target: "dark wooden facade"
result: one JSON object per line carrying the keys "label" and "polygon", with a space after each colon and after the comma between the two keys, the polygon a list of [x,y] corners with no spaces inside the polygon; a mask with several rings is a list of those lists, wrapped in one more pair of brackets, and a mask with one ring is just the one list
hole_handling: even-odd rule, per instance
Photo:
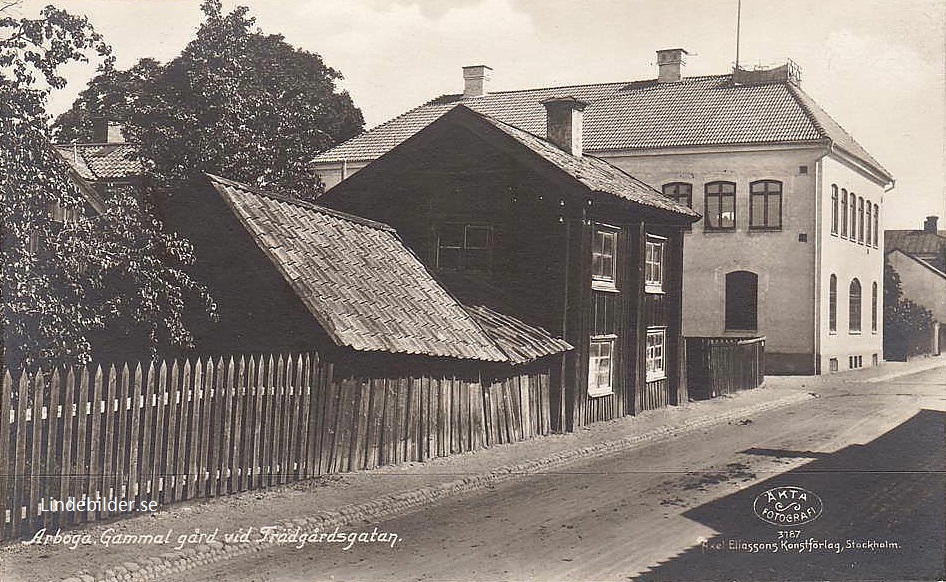
{"label": "dark wooden facade", "polygon": [[[454,295],[467,302],[494,302],[503,309],[566,340],[576,348],[563,357],[561,391],[552,383],[552,416],[555,430],[565,430],[687,400],[682,375],[682,229],[689,220],[672,212],[635,203],[606,192],[591,191],[580,182],[504,134],[476,120],[476,113],[450,113],[327,193],[319,203],[392,225],[404,241]],[[438,235],[446,225],[481,225],[490,228],[489,262],[484,272],[459,274],[438,267]],[[617,231],[615,290],[601,291],[592,289],[592,248],[594,233],[600,223]],[[590,337],[605,334],[614,336],[612,393],[602,396],[588,395]],[[665,239],[663,293],[646,293],[644,278],[644,253],[648,235]],[[665,362],[666,378],[646,382],[645,344],[648,326],[666,329]]]}

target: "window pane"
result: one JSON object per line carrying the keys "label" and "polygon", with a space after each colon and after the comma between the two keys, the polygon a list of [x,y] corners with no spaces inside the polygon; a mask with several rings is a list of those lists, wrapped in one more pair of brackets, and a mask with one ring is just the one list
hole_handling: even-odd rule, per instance
{"label": "window pane", "polygon": [[466,248],[471,249],[487,249],[489,238],[489,227],[468,225],[466,228]]}
{"label": "window pane", "polygon": [[707,223],[707,227],[712,228],[720,228],[719,213],[720,215],[720,200],[718,196],[707,196],[706,201],[706,210],[704,218]]}
{"label": "window pane", "polygon": [[729,195],[723,197],[721,203],[721,211],[720,226],[723,228],[733,228],[735,224],[735,200],[734,196]]}
{"label": "window pane", "polygon": [[768,214],[766,220],[766,225],[770,228],[781,228],[781,194],[770,194],[768,198],[767,210]]}
{"label": "window pane", "polygon": [[[761,194],[751,194],[750,213],[750,226],[755,227],[761,227],[765,226],[764,211],[765,213],[765,196]],[[752,187],[758,186],[757,184]]]}
{"label": "window pane", "polygon": [[445,247],[462,248],[464,245],[464,229],[463,225],[451,224],[449,225],[444,225],[440,230],[440,246]]}
{"label": "window pane", "polygon": [[461,266],[460,262],[461,250],[456,248],[442,247],[439,249],[438,260],[438,267],[442,269],[451,270],[458,270]]}

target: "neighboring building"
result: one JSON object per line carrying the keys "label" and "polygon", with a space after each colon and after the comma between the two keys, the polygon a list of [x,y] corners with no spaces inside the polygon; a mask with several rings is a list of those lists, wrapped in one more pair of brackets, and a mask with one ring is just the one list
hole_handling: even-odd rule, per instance
{"label": "neighboring building", "polygon": [[920,342],[928,345],[928,353],[940,354],[946,344],[946,262],[946,231],[938,230],[938,216],[927,216],[923,230],[885,230],[884,246],[887,262],[900,276],[902,296],[931,311],[934,320],[932,334],[928,341],[921,338]]}
{"label": "neighboring building", "polygon": [[137,145],[125,142],[122,136],[120,126],[114,123],[101,123],[96,120],[94,142],[88,143],[55,144],[55,148],[83,180],[94,187],[101,197],[107,199],[109,194],[127,188],[132,188],[135,193],[140,187],[144,168],[140,159]]}
{"label": "neighboring building", "polygon": [[799,73],[792,64],[766,71],[735,70],[733,74],[687,78],[681,75],[685,50],[658,50],[659,78],[649,80],[489,93],[489,67],[464,67],[465,92],[461,95],[444,95],[318,155],[312,162],[328,187],[336,185],[460,104],[528,132],[545,136],[546,122],[542,102],[550,97],[568,95],[589,103],[584,113],[584,151],[602,158],[705,215],[687,234],[684,334],[688,336],[766,336],[766,363],[768,373],[816,373],[860,367],[878,361],[882,352],[882,321],[876,314],[875,290],[882,284],[882,254],[879,248],[884,192],[893,186],[891,174],[800,89]]}
{"label": "neighboring building", "polygon": [[459,105],[326,194],[320,201],[328,206],[391,224],[407,244],[453,295],[464,301],[476,301],[561,337],[576,348],[563,361],[561,372],[563,390],[552,394],[552,415],[566,431],[592,422],[686,401],[681,342],[683,229],[699,218],[698,213],[671,200],[608,162],[583,154],[582,120],[585,103],[568,95],[543,100],[549,120],[547,140]]}

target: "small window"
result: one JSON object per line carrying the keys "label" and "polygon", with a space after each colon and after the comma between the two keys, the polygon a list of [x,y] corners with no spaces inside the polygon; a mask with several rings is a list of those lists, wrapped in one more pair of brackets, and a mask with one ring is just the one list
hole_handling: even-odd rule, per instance
{"label": "small window", "polygon": [[838,301],[837,288],[837,277],[834,273],[830,275],[829,292],[829,332],[833,333],[837,333],[837,305]]}
{"label": "small window", "polygon": [[645,292],[658,293],[663,292],[664,247],[666,243],[662,240],[649,236],[646,242],[645,265]]}
{"label": "small window", "polygon": [[871,247],[872,243],[872,204],[868,201],[866,204],[866,217],[865,221],[866,223],[865,244]]}
{"label": "small window", "polygon": [[874,238],[874,246],[876,249],[879,245],[879,205],[874,204],[873,222]]}
{"label": "small window", "polygon": [[490,265],[490,250],[492,235],[490,227],[485,225],[465,224],[445,224],[438,230],[438,246],[437,265],[439,269],[447,271],[458,271],[476,273],[485,273],[489,271]]}
{"label": "small window", "polygon": [[875,354],[872,354],[872,364],[873,366],[877,366],[879,363],[879,358],[877,353],[873,353]]}
{"label": "small window", "polygon": [[592,337],[590,342],[589,361],[589,379],[588,392],[590,396],[600,396],[612,394],[614,336],[607,337]]}
{"label": "small window", "polygon": [[648,329],[646,340],[646,382],[654,381],[666,378],[665,364],[666,330],[662,329]]}
{"label": "small window", "polygon": [[846,238],[848,235],[848,194],[846,189],[841,189],[841,236]]}
{"label": "small window", "polygon": [[861,300],[861,286],[857,278],[852,280],[849,289],[849,333],[861,333],[861,315],[862,311]]}
{"label": "small window", "polygon": [[871,329],[873,333],[877,333],[878,329],[878,286],[876,282],[872,282],[871,309]]}
{"label": "small window", "polygon": [[839,363],[837,358],[830,358],[829,361],[829,371],[832,372],[837,372],[839,369]]}
{"label": "small window", "polygon": [[852,191],[850,194],[850,241],[856,241],[857,237],[857,204],[856,202],[857,198]]}
{"label": "small window", "polygon": [[865,236],[864,235],[864,227],[865,217],[864,200],[862,197],[858,197],[858,219],[857,242],[863,245]]}
{"label": "small window", "polygon": [[[667,183],[662,187],[664,195],[679,203],[692,209],[692,184],[679,182]],[[692,225],[686,225],[685,230],[692,230]]]}
{"label": "small window", "polygon": [[712,182],[705,185],[705,211],[704,215],[705,223],[704,230],[735,230],[735,183],[729,182]]}
{"label": "small window", "polygon": [[837,185],[832,185],[831,188],[832,193],[831,198],[831,234],[838,234],[839,230],[839,193]]}
{"label": "small window", "polygon": [[598,228],[595,232],[592,253],[592,284],[594,288],[603,288],[614,289],[616,278],[616,263],[615,259],[617,239],[617,231],[613,229]]}
{"label": "small window", "polygon": [[750,183],[750,229],[765,230],[781,230],[782,183],[774,180],[763,180]]}

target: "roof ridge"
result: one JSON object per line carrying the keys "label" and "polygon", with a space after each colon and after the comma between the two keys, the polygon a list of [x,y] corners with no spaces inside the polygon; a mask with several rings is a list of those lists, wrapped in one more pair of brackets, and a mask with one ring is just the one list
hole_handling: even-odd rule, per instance
{"label": "roof ridge", "polygon": [[913,254],[898,248],[895,248],[884,254],[891,254],[895,252],[899,252],[906,257],[917,263],[922,267],[924,267],[942,278],[946,279],[946,274],[935,267],[925,260],[921,259]]}
{"label": "roof ridge", "polygon": [[293,198],[284,195],[266,191],[244,183],[206,172],[204,173],[211,181],[217,182],[237,188],[256,195],[287,203],[337,218],[379,230],[390,232],[396,232],[394,228],[387,224],[333,209],[307,201]]}

